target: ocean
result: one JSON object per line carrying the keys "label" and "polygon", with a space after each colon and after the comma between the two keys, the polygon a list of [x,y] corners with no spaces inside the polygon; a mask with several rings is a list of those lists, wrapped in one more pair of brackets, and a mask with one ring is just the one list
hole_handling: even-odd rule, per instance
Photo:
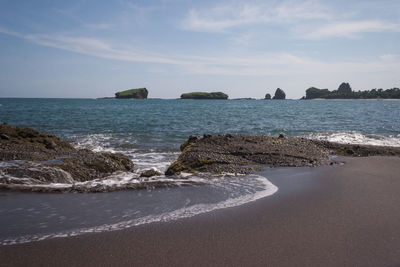
{"label": "ocean", "polygon": [[[345,143],[368,144],[384,146],[400,146],[400,101],[390,100],[323,100],[319,101],[289,100],[280,101],[252,100],[163,100],[159,99],[137,100],[95,99],[11,99],[1,98],[0,103],[0,123],[28,127],[54,134],[70,142],[77,148],[87,148],[97,151],[121,152],[134,161],[136,174],[118,173],[104,180],[87,183],[88,187],[101,183],[115,185],[127,183],[148,182],[148,180],[138,180],[138,173],[143,170],[153,168],[162,172],[180,155],[179,146],[191,135],[216,134],[263,134],[276,136],[280,133],[290,136],[297,136]],[[237,176],[229,174],[213,177],[189,176],[185,174],[174,179],[158,176],[149,180],[174,182],[178,186],[155,189],[82,194],[57,194],[0,192],[0,244],[6,245],[93,232],[116,230],[147,223],[175,220],[219,209],[241,205],[279,192],[278,188],[263,175]],[[0,178],[4,178],[1,168],[14,162],[0,162]],[[183,186],[190,180],[198,185]],[[67,184],[54,184],[49,186],[71,186]]]}

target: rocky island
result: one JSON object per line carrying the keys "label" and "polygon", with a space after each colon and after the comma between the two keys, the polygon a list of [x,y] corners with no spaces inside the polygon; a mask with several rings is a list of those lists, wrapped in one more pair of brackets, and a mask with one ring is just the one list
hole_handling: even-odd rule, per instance
{"label": "rocky island", "polygon": [[228,99],[228,95],[224,93],[220,92],[213,92],[209,93],[205,92],[193,92],[191,93],[185,93],[181,95],[181,99]]}
{"label": "rocky island", "polygon": [[273,97],[271,99],[271,95],[268,93],[265,95],[264,100],[272,100],[270,99],[277,100],[282,100],[286,99],[286,95],[284,91],[280,88],[277,88]]}
{"label": "rocky island", "polygon": [[280,88],[277,88],[275,92],[275,94],[273,98],[271,99],[278,100],[284,100],[286,99],[286,95],[284,91]]}
{"label": "rocky island", "polygon": [[115,98],[120,99],[147,99],[148,95],[148,90],[145,88],[139,88],[137,89],[131,89],[115,93]]}

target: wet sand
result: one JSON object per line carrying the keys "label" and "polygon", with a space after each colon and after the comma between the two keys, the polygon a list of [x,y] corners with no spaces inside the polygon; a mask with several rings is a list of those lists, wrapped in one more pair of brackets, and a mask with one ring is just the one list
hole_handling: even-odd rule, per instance
{"label": "wet sand", "polygon": [[293,169],[271,169],[264,172],[279,189],[275,195],[238,207],[226,209],[168,223],[154,223],[119,231],[84,235],[75,237],[54,239],[18,245],[0,247],[0,266],[119,266],[123,265],[138,266],[343,266],[400,266],[400,157],[370,157],[368,158],[341,158],[347,163],[342,166],[329,166],[314,168],[307,168],[300,172]]}

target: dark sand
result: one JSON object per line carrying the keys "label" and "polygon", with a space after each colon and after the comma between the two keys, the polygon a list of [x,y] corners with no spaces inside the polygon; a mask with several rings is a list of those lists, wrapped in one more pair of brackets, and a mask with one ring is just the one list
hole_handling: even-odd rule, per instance
{"label": "dark sand", "polygon": [[7,266],[112,266],[128,265],[133,266],[268,266],[400,266],[400,158],[380,157],[368,158],[345,158],[346,164],[342,166],[328,166],[309,169],[294,176],[295,171],[269,170],[271,181],[279,187],[279,191],[274,195],[239,207],[226,209],[168,223],[158,223],[140,226],[125,230],[98,234],[90,234],[69,238],[62,238],[11,246],[0,246],[0,266]]}

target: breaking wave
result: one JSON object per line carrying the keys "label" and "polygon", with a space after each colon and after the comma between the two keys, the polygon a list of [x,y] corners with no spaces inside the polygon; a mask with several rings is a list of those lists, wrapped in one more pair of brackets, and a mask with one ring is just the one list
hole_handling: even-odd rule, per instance
{"label": "breaking wave", "polygon": [[121,153],[131,158],[134,162],[136,170],[142,170],[151,168],[155,168],[161,172],[165,172],[169,165],[178,158],[180,152],[176,151],[155,149],[150,148],[148,149],[138,148],[136,144],[136,139],[132,136],[126,136],[128,135],[121,136],[110,134],[88,134],[90,135],[78,136],[73,136],[72,138],[74,146],[78,149],[89,149],[98,152],[104,152]]}
{"label": "breaking wave", "polygon": [[[188,188],[178,188],[180,194],[176,192],[178,197],[169,198],[164,195],[160,196],[154,203],[133,203],[135,208],[135,212],[130,212],[128,216],[123,216],[124,220],[81,228],[75,228],[72,226],[73,229],[39,234],[29,234],[17,237],[0,239],[0,245],[11,245],[43,240],[52,238],[76,236],[87,233],[91,233],[120,230],[130,227],[156,222],[166,222],[194,216],[200,214],[231,207],[242,205],[271,195],[277,192],[278,188],[270,182],[267,178],[256,175],[233,177],[228,176],[222,178],[205,180],[201,178],[196,178],[207,184],[205,186],[197,187],[190,187],[190,191],[179,200],[179,196]],[[162,209],[157,211],[153,210],[146,216],[144,208],[151,206],[156,207],[162,202],[164,206],[164,210],[175,206],[173,210],[162,211]],[[125,201],[127,211],[131,207],[132,203]],[[67,216],[57,215],[60,220],[66,220]],[[94,209],[99,208],[88,205],[86,209]],[[36,225],[29,225],[30,232]],[[26,215],[27,211],[21,210],[21,214]],[[174,192],[165,192],[165,194],[171,194]],[[69,195],[72,199],[75,195]],[[213,197],[219,200],[213,201]],[[67,209],[63,205],[62,210]],[[37,226],[43,228],[43,224]],[[125,217],[132,217],[127,219]],[[176,206],[177,202],[179,206]],[[139,215],[144,214],[144,216]]]}
{"label": "breaking wave", "polygon": [[384,136],[372,134],[363,134],[358,132],[352,131],[346,132],[335,132],[317,133],[313,133],[306,136],[305,137],[312,139],[339,143],[346,144],[358,144],[380,146],[389,146],[400,147],[400,135],[394,136]]}

